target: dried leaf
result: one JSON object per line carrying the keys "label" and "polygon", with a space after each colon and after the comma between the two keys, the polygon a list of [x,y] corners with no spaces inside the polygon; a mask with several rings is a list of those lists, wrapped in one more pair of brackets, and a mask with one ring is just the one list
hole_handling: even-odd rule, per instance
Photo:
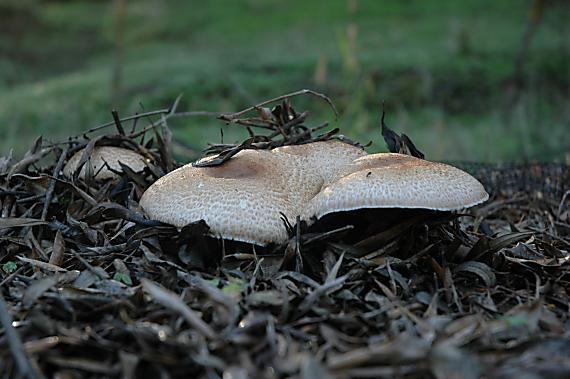
{"label": "dried leaf", "polygon": [[484,263],[476,261],[469,261],[463,263],[456,267],[454,271],[458,273],[461,272],[466,272],[474,274],[480,278],[487,287],[493,287],[496,283],[496,277],[493,271],[489,266]]}
{"label": "dried leaf", "polygon": [[430,352],[430,362],[432,372],[437,379],[477,379],[481,377],[483,369],[480,363],[475,356],[450,344],[444,343],[436,345]]}
{"label": "dried leaf", "polygon": [[215,339],[218,337],[212,328],[206,323],[176,295],[151,281],[143,278],[141,283],[146,292],[156,301],[167,308],[172,310],[182,315],[189,324],[191,326],[204,336],[210,339]]}
{"label": "dried leaf", "polygon": [[49,263],[59,267],[63,261],[65,249],[65,242],[62,235],[61,231],[57,229],[56,235],[54,240],[52,252],[49,261]]}
{"label": "dried leaf", "polygon": [[4,228],[25,227],[39,225],[45,225],[49,223],[40,219],[25,218],[11,217],[6,217],[4,218],[0,218],[0,229]]}
{"label": "dried leaf", "polygon": [[49,263],[36,260],[20,256],[17,256],[17,260],[18,259],[22,262],[31,264],[32,266],[37,267],[44,270],[56,272],[64,272],[68,270]]}
{"label": "dried leaf", "polygon": [[59,279],[59,275],[53,275],[40,280],[33,282],[26,290],[23,297],[22,302],[25,307],[29,307],[33,305],[37,300],[41,296],[47,291],[53,287],[58,283]]}
{"label": "dried leaf", "polygon": [[524,239],[533,235],[533,232],[517,232],[515,233],[508,233],[495,238],[481,237],[477,243],[473,247],[467,255],[465,259],[472,260],[476,260],[488,253],[500,250],[500,249],[505,248]]}

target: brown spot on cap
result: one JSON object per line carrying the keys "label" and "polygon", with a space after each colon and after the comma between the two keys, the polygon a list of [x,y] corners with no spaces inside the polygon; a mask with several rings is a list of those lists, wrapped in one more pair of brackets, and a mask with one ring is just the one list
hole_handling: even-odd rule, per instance
{"label": "brown spot on cap", "polygon": [[230,160],[221,165],[217,166],[198,168],[200,170],[204,170],[205,175],[216,178],[233,179],[238,179],[255,178],[263,175],[264,167],[265,169],[263,162],[248,160],[245,158],[240,161],[233,159]]}

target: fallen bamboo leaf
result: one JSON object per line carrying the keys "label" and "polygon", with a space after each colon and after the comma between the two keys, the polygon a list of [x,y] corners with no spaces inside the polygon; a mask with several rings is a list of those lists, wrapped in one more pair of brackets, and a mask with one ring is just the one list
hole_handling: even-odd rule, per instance
{"label": "fallen bamboo leaf", "polygon": [[156,301],[165,307],[178,313],[195,329],[204,336],[210,339],[216,339],[217,336],[214,330],[206,323],[175,294],[147,279],[142,278],[141,283],[146,292]]}
{"label": "fallen bamboo leaf", "polygon": [[49,263],[59,267],[63,261],[65,249],[65,241],[60,230],[58,230],[54,240],[52,252],[49,259]]}
{"label": "fallen bamboo leaf", "polygon": [[18,259],[22,262],[30,264],[35,267],[49,271],[60,272],[66,272],[67,270],[58,266],[45,262],[20,256],[15,257]]}
{"label": "fallen bamboo leaf", "polygon": [[5,218],[0,218],[0,229],[5,228],[21,227],[25,227],[39,225],[45,225],[49,223],[40,219],[25,218],[11,217],[7,217]]}
{"label": "fallen bamboo leaf", "polygon": [[36,281],[31,284],[26,290],[23,297],[22,302],[25,307],[29,307],[33,305],[39,297],[43,295],[47,291],[53,287],[58,283],[59,279],[59,275],[56,275],[48,277]]}

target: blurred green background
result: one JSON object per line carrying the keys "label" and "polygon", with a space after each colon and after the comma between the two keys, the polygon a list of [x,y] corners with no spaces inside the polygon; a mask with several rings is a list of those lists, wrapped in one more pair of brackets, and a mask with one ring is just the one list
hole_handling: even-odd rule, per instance
{"label": "blurred green background", "polygon": [[[179,110],[236,111],[263,100],[305,87],[329,94],[341,113],[337,124],[343,133],[362,142],[373,140],[370,151],[386,150],[379,131],[380,102],[386,101],[388,126],[411,137],[430,159],[493,161],[517,160],[566,161],[570,150],[570,2],[565,0],[314,0],[212,0],[206,1],[122,0],[96,1],[0,0],[0,156],[14,148],[17,155],[25,151],[37,134],[56,141],[110,120],[110,109],[116,106],[121,116],[170,106],[178,94],[184,93]],[[219,142],[221,123],[211,117],[179,118],[170,122],[176,140],[201,149],[207,141]],[[333,118],[325,104],[313,98],[295,99],[297,110],[310,109],[309,125]],[[237,127],[225,127],[225,140],[240,139],[243,131]]]}

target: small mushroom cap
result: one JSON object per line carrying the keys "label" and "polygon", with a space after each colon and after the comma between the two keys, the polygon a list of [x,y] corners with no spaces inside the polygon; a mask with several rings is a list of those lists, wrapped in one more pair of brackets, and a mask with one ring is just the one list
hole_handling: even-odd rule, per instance
{"label": "small mushroom cap", "polygon": [[[119,162],[127,166],[136,172],[142,171],[146,166],[143,156],[131,150],[113,146],[101,146],[94,147],[90,157],[90,161],[93,168],[93,173],[95,173],[95,179],[101,180],[106,179],[117,179],[118,175],[105,166],[105,161],[111,169],[118,171],[122,171]],[[68,177],[72,177],[81,159],[84,149],[75,153],[69,160],[63,169],[63,174]],[[88,162],[80,170],[79,177],[84,179]]]}
{"label": "small mushroom cap", "polygon": [[282,212],[293,224],[300,204],[305,204],[307,195],[302,200],[290,198],[289,194],[304,182],[304,175],[301,168],[285,154],[278,154],[264,150],[243,150],[222,165],[210,167],[193,167],[190,163],[161,178],[147,189],[141,198],[140,204],[150,218],[180,227],[202,219],[208,224],[212,233],[223,238],[263,245],[272,242],[282,242],[288,238],[286,227],[281,219]]}
{"label": "small mushroom cap", "polygon": [[448,211],[471,207],[488,199],[488,195],[480,182],[465,172],[449,165],[422,160],[411,156],[393,153],[380,153],[362,157],[345,166],[328,185],[321,190],[311,201],[304,214],[304,219],[319,218],[329,213],[366,208],[415,208]]}

